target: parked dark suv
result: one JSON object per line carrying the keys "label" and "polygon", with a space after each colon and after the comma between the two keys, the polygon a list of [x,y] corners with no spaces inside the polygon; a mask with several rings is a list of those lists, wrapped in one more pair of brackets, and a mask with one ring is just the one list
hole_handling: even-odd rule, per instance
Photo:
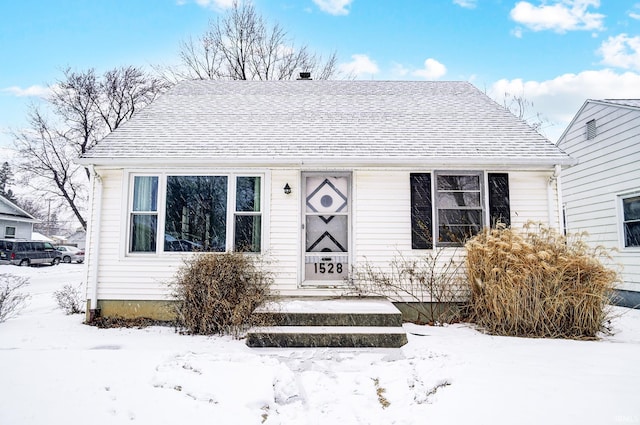
{"label": "parked dark suv", "polygon": [[30,241],[7,239],[0,239],[0,264],[11,264],[25,266],[43,264],[58,265],[61,261],[61,253],[55,249],[51,243],[39,241]]}

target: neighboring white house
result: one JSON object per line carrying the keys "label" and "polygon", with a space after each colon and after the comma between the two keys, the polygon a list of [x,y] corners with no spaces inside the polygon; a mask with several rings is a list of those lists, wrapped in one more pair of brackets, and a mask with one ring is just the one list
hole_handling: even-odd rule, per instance
{"label": "neighboring white house", "polygon": [[275,277],[274,290],[289,296],[343,295],[349,268],[365,260],[384,268],[395,255],[420,256],[436,246],[456,249],[466,237],[499,220],[519,227],[530,219],[561,227],[560,194],[556,191],[562,168],[574,162],[568,155],[467,82],[347,81],[186,81],[180,83],[85,153],[79,161],[92,171],[92,194],[87,246],[89,308],[104,315],[161,317],[160,306],[170,293],[167,283],[190,250],[221,251],[237,250],[267,254]]}
{"label": "neighboring white house", "polygon": [[37,219],[4,197],[0,196],[0,238],[4,238],[27,239],[31,239],[33,230],[33,224],[39,222]]}
{"label": "neighboring white house", "polygon": [[626,100],[587,100],[580,109],[556,144],[580,162],[566,171],[563,180],[563,187],[567,229],[573,232],[588,231],[590,243],[617,249],[613,253],[614,261],[623,266],[622,276],[623,280],[619,287],[623,305],[640,306],[640,99]]}

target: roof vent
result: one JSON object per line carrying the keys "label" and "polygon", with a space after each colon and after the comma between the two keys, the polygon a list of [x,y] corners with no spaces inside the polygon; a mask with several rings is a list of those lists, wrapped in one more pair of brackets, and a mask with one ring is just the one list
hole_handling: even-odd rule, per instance
{"label": "roof vent", "polygon": [[311,72],[301,72],[300,71],[298,80],[312,80],[311,76]]}
{"label": "roof vent", "polygon": [[590,140],[595,138],[597,134],[597,131],[596,122],[594,118],[586,123],[586,134],[587,140]]}

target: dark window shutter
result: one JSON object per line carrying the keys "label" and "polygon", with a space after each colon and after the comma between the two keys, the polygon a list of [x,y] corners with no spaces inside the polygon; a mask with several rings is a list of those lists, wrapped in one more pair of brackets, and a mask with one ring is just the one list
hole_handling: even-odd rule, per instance
{"label": "dark window shutter", "polygon": [[510,213],[509,190],[509,182],[507,173],[488,173],[489,197],[489,206],[490,224],[491,228],[495,228],[497,223],[503,223],[506,227],[510,227]]}
{"label": "dark window shutter", "polygon": [[428,173],[410,173],[411,201],[411,219],[412,241],[412,249],[430,249],[433,247],[432,224],[432,207],[431,184],[431,175]]}

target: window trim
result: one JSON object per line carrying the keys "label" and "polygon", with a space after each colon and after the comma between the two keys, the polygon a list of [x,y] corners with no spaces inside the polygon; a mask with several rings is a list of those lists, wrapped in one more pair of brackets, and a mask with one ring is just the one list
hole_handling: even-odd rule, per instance
{"label": "window trim", "polygon": [[[410,244],[411,250],[429,250],[435,247],[461,247],[464,243],[438,241],[439,237],[439,215],[437,182],[438,176],[446,175],[453,176],[462,176],[467,175],[479,177],[480,188],[478,192],[480,194],[481,228],[489,227],[493,226],[492,220],[491,199],[490,193],[491,189],[490,180],[491,176],[502,176],[506,177],[507,203],[506,209],[509,215],[509,219],[506,226],[511,228],[512,220],[510,170],[481,169],[469,170],[443,169],[435,170],[431,169],[429,170],[411,170],[409,173],[409,189],[410,193],[409,202],[409,229],[411,237]],[[430,183],[428,190],[429,192],[431,208],[430,213],[432,241],[429,246],[417,247],[414,238],[415,229],[414,210],[414,197],[413,177],[420,175],[429,175]]]}
{"label": "window trim", "polygon": [[640,246],[626,246],[625,243],[626,240],[624,228],[625,221],[624,216],[624,200],[631,198],[640,197],[640,191],[634,191],[632,192],[627,192],[616,195],[617,220],[618,236],[618,245],[620,250],[630,252],[636,252],[640,251]]}
{"label": "window trim", "polygon": [[[451,242],[446,242],[440,241],[440,226],[439,213],[440,209],[438,205],[438,176],[477,176],[479,181],[480,186],[478,192],[480,196],[480,215],[482,222],[480,226],[481,229],[485,227],[488,219],[487,216],[490,213],[486,207],[487,187],[487,183],[488,173],[483,170],[436,170],[433,172],[432,187],[433,225],[434,243],[434,247],[462,247],[465,243]],[[476,208],[468,208],[476,210]]]}
{"label": "window trim", "polygon": [[[236,194],[236,183],[238,177],[260,177],[260,209],[259,214],[261,218],[260,243],[260,252],[244,252],[248,254],[261,254],[265,252],[268,245],[267,221],[264,212],[268,207],[268,200],[265,194],[266,189],[270,182],[267,170],[220,170],[216,173],[209,170],[196,169],[190,170],[180,169],[178,170],[133,170],[125,172],[128,184],[123,190],[123,197],[126,201],[127,208],[123,210],[123,216],[121,238],[121,258],[153,258],[167,256],[180,256],[189,252],[164,250],[164,235],[166,220],[166,200],[167,180],[168,176],[222,176],[227,177],[227,217],[225,252],[233,252],[235,240]],[[133,212],[133,197],[135,177],[139,176],[158,177],[157,210],[156,247],[155,251],[145,252],[137,252],[131,251],[131,234],[132,230],[131,219]],[[252,212],[256,216],[259,212]]]}

